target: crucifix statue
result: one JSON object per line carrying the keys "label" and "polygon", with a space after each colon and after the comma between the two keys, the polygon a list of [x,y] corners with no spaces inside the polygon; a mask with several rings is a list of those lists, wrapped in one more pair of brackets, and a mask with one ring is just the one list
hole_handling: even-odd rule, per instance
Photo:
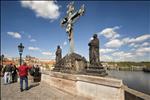
{"label": "crucifix statue", "polygon": [[68,53],[73,53],[74,51],[74,47],[73,32],[73,25],[76,20],[81,16],[83,15],[85,11],[84,6],[83,4],[80,9],[78,10],[80,11],[75,11],[74,4],[74,2],[72,2],[68,5],[67,6],[68,10],[67,11],[67,16],[65,17],[64,18],[61,22],[61,25],[66,28],[66,31],[68,35],[68,38],[70,46],[70,52]]}

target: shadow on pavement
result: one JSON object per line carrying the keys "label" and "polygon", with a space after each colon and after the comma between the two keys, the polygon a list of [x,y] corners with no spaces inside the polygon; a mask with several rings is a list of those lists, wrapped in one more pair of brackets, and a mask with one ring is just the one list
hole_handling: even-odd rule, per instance
{"label": "shadow on pavement", "polygon": [[35,83],[37,84],[32,84],[27,88],[30,89],[39,85],[41,84],[39,83]]}

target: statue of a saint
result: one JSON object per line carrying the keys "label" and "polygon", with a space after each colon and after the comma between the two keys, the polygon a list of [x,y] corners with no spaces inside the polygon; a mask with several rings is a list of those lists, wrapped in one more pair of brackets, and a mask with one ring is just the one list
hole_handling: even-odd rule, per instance
{"label": "statue of a saint", "polygon": [[94,34],[93,37],[93,41],[92,39],[88,45],[89,47],[89,60],[91,65],[99,66],[100,62],[99,57],[99,39],[97,38],[97,34]]}
{"label": "statue of a saint", "polygon": [[56,56],[56,64],[59,63],[59,62],[62,58],[62,51],[59,45],[57,47],[56,54],[55,52]]}

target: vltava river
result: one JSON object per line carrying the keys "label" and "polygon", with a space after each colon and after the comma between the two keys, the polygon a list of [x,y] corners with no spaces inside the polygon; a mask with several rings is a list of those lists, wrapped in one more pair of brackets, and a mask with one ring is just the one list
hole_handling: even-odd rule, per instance
{"label": "vltava river", "polygon": [[146,73],[142,71],[120,71],[110,70],[112,71],[108,71],[109,76],[116,77],[114,78],[122,79],[124,84],[128,86],[128,87],[136,90],[150,95],[150,73]]}

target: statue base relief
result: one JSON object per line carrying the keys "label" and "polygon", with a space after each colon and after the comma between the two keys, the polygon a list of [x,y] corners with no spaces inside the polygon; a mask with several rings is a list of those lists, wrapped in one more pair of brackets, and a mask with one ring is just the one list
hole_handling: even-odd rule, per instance
{"label": "statue base relief", "polygon": [[86,74],[90,75],[101,76],[107,76],[109,74],[107,74],[105,69],[101,66],[88,65],[90,66],[86,68]]}

